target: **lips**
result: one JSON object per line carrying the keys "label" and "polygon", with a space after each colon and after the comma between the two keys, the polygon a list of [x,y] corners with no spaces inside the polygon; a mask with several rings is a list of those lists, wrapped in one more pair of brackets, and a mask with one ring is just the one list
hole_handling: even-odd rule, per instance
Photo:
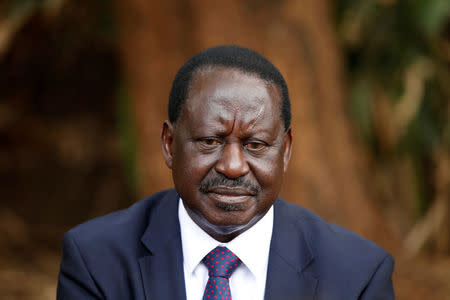
{"label": "lips", "polygon": [[224,195],[229,196],[237,196],[235,197],[244,196],[254,196],[255,194],[252,190],[240,187],[232,187],[220,186],[216,186],[214,187],[210,187],[207,189],[207,193],[212,193]]}
{"label": "lips", "polygon": [[218,202],[225,202],[231,204],[235,204],[245,202],[250,197],[254,196],[256,194],[252,190],[240,187],[231,187],[217,186],[215,187],[211,187],[207,189],[208,195]]}

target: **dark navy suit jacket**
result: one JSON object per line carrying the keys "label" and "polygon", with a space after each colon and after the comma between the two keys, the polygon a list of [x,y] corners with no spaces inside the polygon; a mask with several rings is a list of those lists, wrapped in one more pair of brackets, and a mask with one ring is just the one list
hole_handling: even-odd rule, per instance
{"label": "dark navy suit jacket", "polygon": [[[144,299],[148,300],[163,299],[186,299],[185,293],[182,250],[178,217],[178,205],[179,197],[175,190],[168,190],[153,195],[124,210],[101,217],[80,225],[66,233],[63,239],[63,252],[56,299],[72,300],[89,299]],[[341,300],[363,299],[368,300],[385,300],[394,299],[391,277],[394,263],[390,255],[375,244],[348,231],[339,226],[327,223],[311,211],[278,198],[274,204],[274,225],[271,243],[266,284],[265,299],[286,300],[290,299]]]}

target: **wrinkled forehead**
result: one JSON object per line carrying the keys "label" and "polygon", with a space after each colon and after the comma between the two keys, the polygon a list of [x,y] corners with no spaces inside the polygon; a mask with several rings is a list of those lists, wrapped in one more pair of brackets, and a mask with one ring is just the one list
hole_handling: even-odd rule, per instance
{"label": "wrinkled forehead", "polygon": [[229,108],[233,108],[237,110],[246,108],[260,108],[263,106],[281,114],[281,92],[277,85],[261,78],[256,74],[244,71],[237,68],[210,65],[201,67],[193,73],[185,105],[189,103],[190,109],[193,107],[200,108],[205,105],[216,105],[220,104],[225,105]]}
{"label": "wrinkled forehead", "polygon": [[[189,95],[184,105],[180,118],[183,119],[189,119],[189,123],[201,126],[206,126],[209,124],[229,122],[237,122],[246,126],[250,126],[259,123],[268,118],[273,119],[281,119],[281,97],[280,92],[276,85],[268,82],[262,79],[257,75],[245,72],[238,69],[222,67],[208,67],[202,69],[197,72],[191,82]],[[266,121],[267,126],[278,126],[278,121],[275,125]]]}

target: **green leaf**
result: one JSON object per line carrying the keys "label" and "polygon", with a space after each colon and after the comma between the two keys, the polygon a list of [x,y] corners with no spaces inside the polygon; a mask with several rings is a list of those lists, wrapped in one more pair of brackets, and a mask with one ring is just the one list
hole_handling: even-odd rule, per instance
{"label": "green leaf", "polygon": [[421,0],[416,7],[417,19],[419,24],[425,33],[429,36],[435,36],[439,35],[441,31],[448,21],[450,14],[450,0]]}

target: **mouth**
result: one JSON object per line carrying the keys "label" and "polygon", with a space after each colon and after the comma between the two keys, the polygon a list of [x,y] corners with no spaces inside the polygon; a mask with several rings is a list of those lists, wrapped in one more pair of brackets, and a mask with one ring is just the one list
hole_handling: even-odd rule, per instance
{"label": "mouth", "polygon": [[229,204],[240,204],[245,202],[251,197],[255,196],[256,194],[255,192],[249,189],[238,187],[215,186],[207,188],[206,193],[212,198],[216,201]]}

